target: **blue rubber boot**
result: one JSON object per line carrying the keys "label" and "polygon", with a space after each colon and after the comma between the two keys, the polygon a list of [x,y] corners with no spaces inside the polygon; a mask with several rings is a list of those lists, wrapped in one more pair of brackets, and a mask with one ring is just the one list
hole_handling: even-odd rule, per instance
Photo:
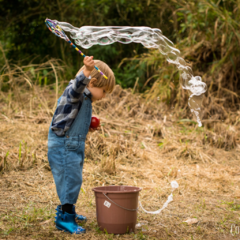
{"label": "blue rubber boot", "polygon": [[[72,212],[72,214],[75,214],[75,218],[78,220],[83,221],[85,221],[86,223],[87,219],[85,216],[77,214],[75,210],[75,205],[73,205]],[[56,210],[58,211],[61,210],[61,205],[58,205]]]}
{"label": "blue rubber boot", "polygon": [[75,218],[75,214],[70,214],[66,212],[63,214],[62,210],[59,210],[57,207],[56,211],[57,209],[55,224],[56,222],[56,228],[60,230],[62,230],[66,232],[70,232],[71,234],[75,233],[76,234],[81,234],[86,232],[86,230],[77,224]]}
{"label": "blue rubber boot", "polygon": [[84,221],[85,221],[86,223],[87,219],[85,216],[77,214],[75,210],[75,206],[74,204],[72,209],[73,213],[75,213],[75,217],[77,220]]}

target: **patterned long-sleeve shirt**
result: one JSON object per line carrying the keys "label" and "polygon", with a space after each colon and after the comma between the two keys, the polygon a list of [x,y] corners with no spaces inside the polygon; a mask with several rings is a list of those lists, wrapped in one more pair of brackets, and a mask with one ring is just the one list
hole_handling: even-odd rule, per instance
{"label": "patterned long-sleeve shirt", "polygon": [[91,77],[87,78],[83,73],[83,71],[81,71],[76,77],[75,79],[70,81],[69,85],[66,88],[63,93],[59,104],[54,114],[51,128],[57,136],[64,136],[67,131],[70,127],[75,119],[77,115],[80,110],[83,100],[84,96],[83,93],[86,92],[86,94],[90,97],[92,96],[91,95],[89,91],[86,87],[89,82],[91,78]]}

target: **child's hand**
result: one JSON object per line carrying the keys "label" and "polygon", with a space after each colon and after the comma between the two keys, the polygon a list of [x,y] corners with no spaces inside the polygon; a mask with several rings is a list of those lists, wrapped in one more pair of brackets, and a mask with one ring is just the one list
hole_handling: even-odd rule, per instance
{"label": "child's hand", "polygon": [[95,63],[94,65],[94,63],[93,56],[86,56],[83,61],[83,62],[85,66],[85,68],[83,72],[86,77],[89,77],[91,72],[94,68]]}
{"label": "child's hand", "polygon": [[100,130],[100,127],[96,127],[98,128],[89,128],[89,131],[92,132],[97,131],[95,130]]}

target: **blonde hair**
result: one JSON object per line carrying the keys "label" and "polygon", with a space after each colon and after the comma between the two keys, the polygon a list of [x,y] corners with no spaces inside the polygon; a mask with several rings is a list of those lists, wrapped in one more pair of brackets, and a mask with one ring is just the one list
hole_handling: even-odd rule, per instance
{"label": "blonde hair", "polygon": [[[95,87],[99,87],[99,88],[107,86],[105,87],[107,87],[106,91],[110,93],[113,91],[115,84],[115,77],[113,72],[108,65],[100,60],[94,60],[95,66],[96,66],[109,78],[107,79],[106,79],[94,68],[91,73],[91,81],[90,81],[93,85]],[[81,67],[77,74],[77,75],[86,68],[85,67],[84,65],[83,67]]]}

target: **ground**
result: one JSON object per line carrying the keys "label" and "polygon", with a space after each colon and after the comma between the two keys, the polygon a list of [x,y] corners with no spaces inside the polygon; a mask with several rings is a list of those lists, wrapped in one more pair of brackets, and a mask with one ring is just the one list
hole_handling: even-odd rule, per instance
{"label": "ground", "polygon": [[[9,99],[6,95],[1,97],[1,104],[0,131],[1,135],[0,144],[1,155],[0,162],[0,239],[9,239],[141,239],[240,239],[240,220],[239,159],[239,129],[238,122],[207,122],[200,128],[191,120],[182,117],[181,112],[177,114],[175,109],[169,110],[167,106],[157,101],[147,102],[136,94],[132,94],[130,90],[122,90],[118,85],[112,95],[94,105],[93,113],[101,119],[101,131],[89,133],[86,145],[86,156],[83,174],[83,184],[76,208],[78,213],[87,216],[88,222],[83,224],[88,232],[83,236],[72,235],[57,230],[54,225],[55,209],[59,203],[53,179],[47,159],[47,134],[57,97],[51,89],[41,89],[36,86],[31,91],[31,95],[20,91],[16,98]],[[142,188],[139,198],[144,208],[149,211],[155,211],[161,208],[172,191],[171,183],[174,179],[178,182],[179,188],[173,192],[173,201],[160,213],[155,215],[146,213],[140,208],[138,212],[136,233],[120,235],[114,235],[99,231],[96,216],[96,207],[94,194],[92,188],[105,185],[123,185],[136,186]],[[189,219],[195,219],[195,223],[189,224],[185,221]]]}

